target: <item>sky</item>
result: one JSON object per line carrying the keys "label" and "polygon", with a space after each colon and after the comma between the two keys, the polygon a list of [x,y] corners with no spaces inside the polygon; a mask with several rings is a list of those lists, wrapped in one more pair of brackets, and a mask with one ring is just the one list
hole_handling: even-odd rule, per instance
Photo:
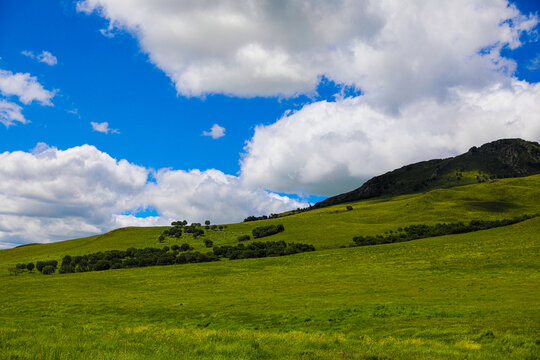
{"label": "sky", "polygon": [[123,226],[165,225],[178,218],[198,223],[208,219],[215,223],[237,222],[250,215],[268,214],[305,206],[330,196],[357,188],[369,178],[413,162],[457,155],[474,146],[502,138],[518,137],[533,141],[540,141],[540,59],[538,1],[475,0],[419,1],[376,0],[295,1],[81,0],[0,0],[0,249],[28,243],[57,241],[100,233]]}

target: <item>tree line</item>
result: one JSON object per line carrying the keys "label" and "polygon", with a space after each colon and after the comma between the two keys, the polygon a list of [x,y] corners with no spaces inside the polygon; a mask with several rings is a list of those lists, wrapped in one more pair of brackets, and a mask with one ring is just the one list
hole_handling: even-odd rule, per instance
{"label": "tree line", "polygon": [[416,225],[412,225],[402,228],[398,228],[397,231],[390,231],[382,235],[368,236],[358,236],[354,237],[352,246],[358,246],[375,245],[402,242],[425,238],[447,235],[464,233],[490,229],[493,228],[511,225],[520,222],[536,217],[538,214],[528,215],[517,216],[511,219],[495,220],[473,220],[468,223],[459,222],[451,223],[439,223],[435,225],[428,225],[422,224]]}
{"label": "tree line", "polygon": [[[205,232],[203,228],[201,223],[191,223],[189,226],[187,220],[181,221],[174,221],[171,223],[171,227],[164,230],[160,236],[159,234],[158,241],[161,243],[165,242],[166,238],[168,237],[181,238],[183,233],[192,234],[193,238],[196,238],[200,236],[204,236]],[[204,228],[207,230],[222,230],[228,227],[225,225],[211,225],[210,220],[206,220]]]}
{"label": "tree line", "polygon": [[253,237],[255,238],[259,238],[268,236],[276,234],[284,231],[284,227],[281,223],[277,225],[272,225],[257,227],[252,230]]}
{"label": "tree line", "polygon": [[268,241],[266,242],[254,242],[247,245],[241,244],[234,246],[221,246],[213,248],[213,254],[219,257],[224,257],[231,260],[253,258],[257,258],[289,255],[304,252],[315,251],[315,247],[311,245],[299,243],[285,243],[285,241],[272,242]]}

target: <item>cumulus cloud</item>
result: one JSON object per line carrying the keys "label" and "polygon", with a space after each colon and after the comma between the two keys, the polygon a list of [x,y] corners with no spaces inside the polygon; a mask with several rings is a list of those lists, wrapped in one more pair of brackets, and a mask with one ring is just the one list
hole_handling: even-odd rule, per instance
{"label": "cumulus cloud", "polygon": [[14,125],[15,120],[16,121],[24,124],[28,122],[22,114],[22,110],[21,106],[11,102],[5,101],[7,100],[0,99],[0,122],[7,127]]}
{"label": "cumulus cloud", "polygon": [[260,1],[240,2],[232,0],[221,1],[83,0],[78,3],[78,9],[87,13],[96,12],[111,22],[109,28],[123,29],[132,33],[153,62],[173,80],[179,93],[189,96],[199,96],[208,93],[220,93],[243,96],[287,96],[314,92],[322,74],[333,81],[358,87],[373,103],[395,110],[403,103],[425,96],[445,97],[448,88],[458,85],[479,88],[500,81],[515,70],[515,63],[500,56],[502,47],[514,48],[520,46],[520,36],[535,27],[538,21],[535,15],[525,16],[505,0],[459,0],[430,2],[422,1],[363,0],[355,1],[294,1],[284,2]]}
{"label": "cumulus cloud", "polygon": [[257,127],[253,138],[247,143],[241,169],[242,179],[247,186],[261,186],[277,192],[304,192],[323,195],[332,195],[353,189],[371,177],[410,163],[435,158],[446,157],[467,151],[471,146],[502,138],[518,137],[536,141],[540,141],[540,84],[531,84],[514,80],[510,87],[496,85],[477,91],[454,88],[449,100],[441,102],[431,99],[424,99],[404,106],[398,114],[385,113],[370,105],[363,96],[348,98],[333,102],[318,102],[308,105],[296,112],[285,115],[274,124]]}
{"label": "cumulus cloud", "polygon": [[22,51],[23,55],[37,60],[50,66],[56,65],[57,63],[57,58],[48,51],[42,51],[40,54],[36,55],[31,51]]}
{"label": "cumulus cloud", "polygon": [[225,128],[218,125],[219,124],[215,124],[211,127],[210,131],[203,131],[202,135],[212,137],[213,139],[217,139],[222,137],[225,136]]}
{"label": "cumulus cloud", "polygon": [[34,101],[36,101],[44,105],[52,106],[51,100],[55,93],[54,91],[49,91],[43,88],[43,87],[37,80],[37,78],[32,76],[28,73],[13,73],[10,71],[0,69],[0,93],[4,96],[17,96],[23,104],[29,104]]}
{"label": "cumulus cloud", "polygon": [[[165,225],[173,219],[188,219],[192,221],[203,221],[210,218],[213,222],[240,221],[248,215],[282,211],[306,205],[291,199],[261,190],[245,189],[238,178],[215,170],[185,172],[168,169],[159,170],[154,174],[155,182],[147,181],[151,170],[132,164],[125,160],[117,160],[92,146],[86,145],[63,150],[40,143],[30,152],[15,151],[0,153],[0,248],[35,242],[47,242],[99,233],[122,226]],[[142,219],[125,213],[149,206],[155,208],[160,215]]]}
{"label": "cumulus cloud", "polygon": [[108,122],[96,123],[98,122],[91,122],[91,125],[94,131],[101,132],[106,134],[113,133],[118,133],[120,132],[116,129],[109,128],[109,126]]}

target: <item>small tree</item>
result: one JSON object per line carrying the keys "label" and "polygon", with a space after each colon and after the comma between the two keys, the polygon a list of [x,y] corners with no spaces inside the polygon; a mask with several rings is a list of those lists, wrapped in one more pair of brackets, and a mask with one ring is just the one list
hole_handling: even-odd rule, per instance
{"label": "small tree", "polygon": [[206,239],[205,238],[204,243],[207,248],[211,248],[213,245],[213,241],[209,240],[210,239]]}
{"label": "small tree", "polygon": [[27,270],[31,272],[32,272],[35,266],[34,263],[31,262],[27,264]]}
{"label": "small tree", "polygon": [[208,226],[211,224],[210,220],[205,220],[205,225]]}
{"label": "small tree", "polygon": [[346,206],[346,210],[349,211],[353,210],[353,207],[349,205],[350,206]]}
{"label": "small tree", "polygon": [[165,241],[165,237],[162,235],[161,235],[158,237],[158,241],[161,243],[163,243]]}
{"label": "small tree", "polygon": [[55,272],[55,268],[53,266],[49,265],[43,267],[42,272],[44,275],[49,275],[54,273]]}

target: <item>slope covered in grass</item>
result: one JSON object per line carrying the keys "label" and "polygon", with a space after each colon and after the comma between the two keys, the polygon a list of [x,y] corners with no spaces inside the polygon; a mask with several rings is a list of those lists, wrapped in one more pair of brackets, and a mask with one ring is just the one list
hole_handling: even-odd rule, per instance
{"label": "slope covered in grass", "polygon": [[179,239],[170,238],[162,245],[157,240],[164,228],[123,228],[101,235],[49,244],[33,245],[0,251],[0,271],[9,264],[48,259],[61,259],[65,254],[78,255],[107,250],[124,250],[130,247],[161,247],[175,244],[188,243],[200,251],[207,251],[203,243],[203,239],[211,239],[216,246],[237,244],[238,235],[251,234],[252,229],[262,225],[283,224],[286,231],[264,239],[275,241],[300,242],[314,245],[318,250],[334,248],[351,244],[353,236],[362,235],[375,235],[412,224],[435,224],[439,222],[469,221],[478,219],[489,220],[511,218],[518,215],[540,213],[540,175],[521,178],[503,179],[492,182],[431,191],[421,194],[405,195],[393,198],[369,200],[351,204],[354,210],[348,212],[345,205],[338,205],[274,219],[228,225],[223,231],[207,230],[205,236],[195,239],[190,235],[185,234]]}
{"label": "slope covered in grass", "polygon": [[472,233],[432,238],[403,243],[355,248],[333,249],[283,257],[119,270],[46,276],[31,273],[16,277],[1,273],[3,300],[0,304],[0,358],[40,359],[142,359],[146,358],[167,359],[185,358],[208,359],[328,359],[332,358],[439,359],[535,359],[540,353],[537,336],[540,330],[540,270],[540,219],[536,218],[515,225]]}

